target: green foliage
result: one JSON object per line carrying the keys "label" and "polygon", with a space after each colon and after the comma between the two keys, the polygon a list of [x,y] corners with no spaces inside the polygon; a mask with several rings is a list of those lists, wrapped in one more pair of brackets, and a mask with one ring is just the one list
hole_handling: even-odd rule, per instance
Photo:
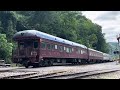
{"label": "green foliage", "polygon": [[[83,16],[81,12],[75,11],[0,11],[0,33],[5,34],[6,34],[6,38],[5,36],[0,36],[5,38],[3,40],[1,43],[3,42],[3,44],[12,43],[14,48],[17,45],[12,41],[12,37],[16,32],[28,29],[34,29],[47,33],[63,38],[69,40],[82,44],[86,45],[88,47],[104,52],[108,52],[109,50],[109,48],[104,38],[104,36],[102,33],[102,27],[94,23],[92,23],[92,21]],[[4,47],[4,50],[1,49],[0,53],[2,53],[1,56],[3,59],[7,57],[9,57],[10,59],[12,45],[8,45]],[[3,51],[7,48],[9,48],[10,51]],[[4,41],[7,40],[6,42]]]}
{"label": "green foliage", "polygon": [[8,42],[6,39],[6,35],[4,34],[0,34],[0,59],[5,59],[6,63],[11,63],[10,60],[10,58],[12,54],[12,50],[13,44]]}

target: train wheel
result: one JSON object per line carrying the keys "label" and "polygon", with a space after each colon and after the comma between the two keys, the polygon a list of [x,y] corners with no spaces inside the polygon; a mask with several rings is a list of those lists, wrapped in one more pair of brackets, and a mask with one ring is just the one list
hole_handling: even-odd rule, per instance
{"label": "train wheel", "polygon": [[29,67],[28,63],[25,63],[24,65],[27,69]]}
{"label": "train wheel", "polygon": [[46,66],[46,62],[45,61],[41,61],[40,63],[39,61],[39,66],[43,67]]}
{"label": "train wheel", "polygon": [[51,62],[49,61],[47,62],[48,66],[51,66]]}
{"label": "train wheel", "polygon": [[48,65],[51,66],[53,65],[53,61],[48,61]]}
{"label": "train wheel", "polygon": [[29,63],[26,61],[22,64],[27,68],[29,67]]}
{"label": "train wheel", "polygon": [[39,67],[39,63],[34,63],[33,66],[33,68],[35,68]]}
{"label": "train wheel", "polygon": [[27,68],[30,66],[26,65],[24,66]]}
{"label": "train wheel", "polygon": [[39,62],[39,67],[42,67],[43,66],[41,62]]}

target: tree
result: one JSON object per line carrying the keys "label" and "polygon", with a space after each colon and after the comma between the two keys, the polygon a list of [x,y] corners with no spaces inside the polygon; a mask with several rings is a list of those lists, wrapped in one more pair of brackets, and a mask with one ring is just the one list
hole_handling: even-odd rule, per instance
{"label": "tree", "polygon": [[10,58],[12,54],[12,50],[13,44],[8,42],[6,39],[6,35],[4,34],[0,34],[0,59],[4,59],[6,62],[7,63],[11,63]]}

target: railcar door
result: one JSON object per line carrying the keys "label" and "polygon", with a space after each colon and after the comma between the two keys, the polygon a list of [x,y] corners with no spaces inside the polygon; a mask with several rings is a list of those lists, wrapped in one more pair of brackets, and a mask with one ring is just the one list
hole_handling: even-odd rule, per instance
{"label": "railcar door", "polygon": [[19,41],[19,56],[23,56],[28,58],[33,56],[37,56],[35,55],[39,54],[39,45],[38,40],[21,40],[23,41]]}

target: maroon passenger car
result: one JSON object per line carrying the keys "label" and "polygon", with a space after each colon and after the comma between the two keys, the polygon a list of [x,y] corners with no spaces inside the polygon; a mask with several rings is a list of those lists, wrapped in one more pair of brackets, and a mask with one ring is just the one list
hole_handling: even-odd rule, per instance
{"label": "maroon passenger car", "polygon": [[89,51],[89,60],[92,62],[102,62],[103,60],[103,53],[99,51],[89,48],[88,47]]}
{"label": "maroon passenger car", "polygon": [[103,60],[102,53],[98,51],[92,49],[88,49],[86,46],[70,41],[54,36],[48,34],[35,30],[24,30],[26,31],[21,31],[16,33],[13,37],[13,40],[17,42],[18,44],[18,45],[17,49],[13,51],[12,58],[12,59],[14,63],[18,63],[22,64],[26,67],[31,66],[31,65],[35,67],[38,66],[47,66],[55,64],[55,63],[64,64],[68,63],[69,64],[78,64],[87,62],[92,60],[94,61],[99,60]]}
{"label": "maroon passenger car", "polygon": [[14,63],[20,63],[26,66],[27,67],[31,65],[36,66],[38,66],[43,65],[43,66],[47,65],[51,65],[56,62],[59,63],[79,63],[83,61],[81,60],[87,60],[88,58],[88,54],[87,47],[83,45],[78,44],[67,40],[50,35],[39,31],[33,30],[24,30],[26,31],[21,31],[16,33],[13,38],[13,40],[17,42],[18,44],[17,50],[13,51],[13,56],[12,58]]}

